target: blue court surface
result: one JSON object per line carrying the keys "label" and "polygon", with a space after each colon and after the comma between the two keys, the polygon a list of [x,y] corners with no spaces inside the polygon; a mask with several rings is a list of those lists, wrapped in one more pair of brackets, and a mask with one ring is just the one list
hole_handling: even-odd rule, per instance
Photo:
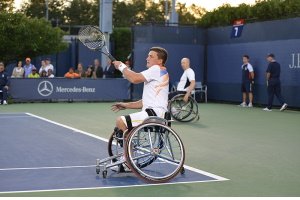
{"label": "blue court surface", "polygon": [[[97,175],[95,171],[95,166],[97,157],[101,159],[107,157],[107,140],[80,130],[69,127],[29,113],[8,113],[6,114],[0,114],[1,127],[0,140],[0,193],[23,192],[44,191],[73,190],[97,188],[131,187],[136,186],[148,185],[131,173],[116,173],[112,171],[108,171],[108,177],[104,180],[101,175]],[[185,165],[186,171],[184,175],[178,174],[169,184],[199,182],[223,181],[228,179],[203,171]]]}

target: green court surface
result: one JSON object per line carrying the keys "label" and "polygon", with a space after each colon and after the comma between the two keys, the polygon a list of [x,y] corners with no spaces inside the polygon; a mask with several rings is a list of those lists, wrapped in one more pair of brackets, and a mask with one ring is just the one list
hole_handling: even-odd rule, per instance
{"label": "green court surface", "polygon": [[[281,112],[275,109],[271,112],[265,112],[260,108],[241,108],[235,105],[202,103],[198,105],[200,110],[200,121],[188,123],[173,122],[173,128],[181,137],[186,149],[186,164],[193,167],[227,178],[227,181],[203,183],[197,183],[132,187],[109,189],[95,189],[62,191],[0,194],[0,196],[300,196],[300,112],[288,110]],[[113,113],[110,109],[111,103],[28,103],[24,104],[13,104],[5,106],[0,105],[0,113],[28,112],[102,137],[107,138],[114,128],[115,119],[118,115],[133,112],[132,110]]]}

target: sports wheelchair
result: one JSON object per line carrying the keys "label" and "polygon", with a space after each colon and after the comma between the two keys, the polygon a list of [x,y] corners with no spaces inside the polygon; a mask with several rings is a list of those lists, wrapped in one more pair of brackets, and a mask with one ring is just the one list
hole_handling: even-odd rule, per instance
{"label": "sports wheelchair", "polygon": [[188,99],[188,102],[184,102],[183,99],[185,95],[186,94],[178,94],[172,98],[169,102],[168,107],[168,109],[173,119],[177,120],[175,121],[185,122],[189,122],[195,120],[193,119],[199,120],[200,118],[198,110],[198,105],[195,99],[190,96]]}
{"label": "sports wheelchair", "polygon": [[109,157],[101,160],[97,158],[96,165],[96,173],[99,174],[102,166],[102,174],[103,178],[106,178],[108,173],[107,169],[115,166],[119,166],[119,170],[124,163],[136,176],[149,183],[159,183],[166,182],[170,180],[180,173],[184,175],[185,169],[184,170],[185,152],[183,144],[180,138],[174,130],[170,126],[170,121],[166,119],[160,118],[155,116],[151,116],[144,120],[139,126],[135,127],[130,131],[126,131],[122,134],[120,134],[116,131],[113,132],[109,139],[108,146],[108,151]]}

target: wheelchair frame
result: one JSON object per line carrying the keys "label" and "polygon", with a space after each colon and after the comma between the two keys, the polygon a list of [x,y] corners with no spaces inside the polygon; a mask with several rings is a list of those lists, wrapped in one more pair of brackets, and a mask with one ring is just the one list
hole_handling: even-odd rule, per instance
{"label": "wheelchair frame", "polygon": [[[150,117],[145,119],[143,123],[129,131],[125,131],[122,138],[116,136],[114,131],[109,140],[108,149],[109,157],[102,159],[96,159],[96,172],[98,175],[102,171],[103,178],[107,178],[108,170],[109,168],[126,164],[135,175],[149,183],[159,183],[166,182],[178,175],[178,173],[184,174],[185,170],[184,168],[185,152],[183,144],[177,133],[168,126],[169,121],[158,117]],[[153,169],[149,170],[150,166],[154,164],[163,165],[159,163],[168,163],[172,167],[169,167],[171,172],[165,175],[156,175],[165,173],[159,168],[155,168],[157,170],[154,174]],[[112,148],[117,148],[116,152],[113,152]],[[150,146],[145,144],[145,142],[149,142]],[[171,139],[175,143],[171,144]],[[175,145],[176,149],[171,148]],[[122,145],[118,142],[123,142],[123,145]],[[143,134],[146,136],[143,138]],[[142,163],[138,163],[142,160]],[[145,160],[142,159],[148,158]]]}

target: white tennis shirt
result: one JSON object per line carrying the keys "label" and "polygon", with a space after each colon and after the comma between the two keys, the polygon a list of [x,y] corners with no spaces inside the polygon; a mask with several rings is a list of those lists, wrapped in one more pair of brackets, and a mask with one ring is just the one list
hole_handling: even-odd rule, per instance
{"label": "white tennis shirt", "polygon": [[157,65],[155,65],[140,73],[145,77],[146,81],[145,83],[144,81],[144,88],[142,97],[143,105],[142,111],[143,110],[147,108],[157,109],[161,109],[165,111],[167,111],[168,100],[169,84],[169,75],[165,67],[161,67]]}
{"label": "white tennis shirt", "polygon": [[193,80],[195,80],[195,74],[193,70],[194,69],[189,68],[185,70],[181,77],[179,82],[177,86],[177,91],[186,91],[186,88],[185,87],[188,81],[191,82]]}

